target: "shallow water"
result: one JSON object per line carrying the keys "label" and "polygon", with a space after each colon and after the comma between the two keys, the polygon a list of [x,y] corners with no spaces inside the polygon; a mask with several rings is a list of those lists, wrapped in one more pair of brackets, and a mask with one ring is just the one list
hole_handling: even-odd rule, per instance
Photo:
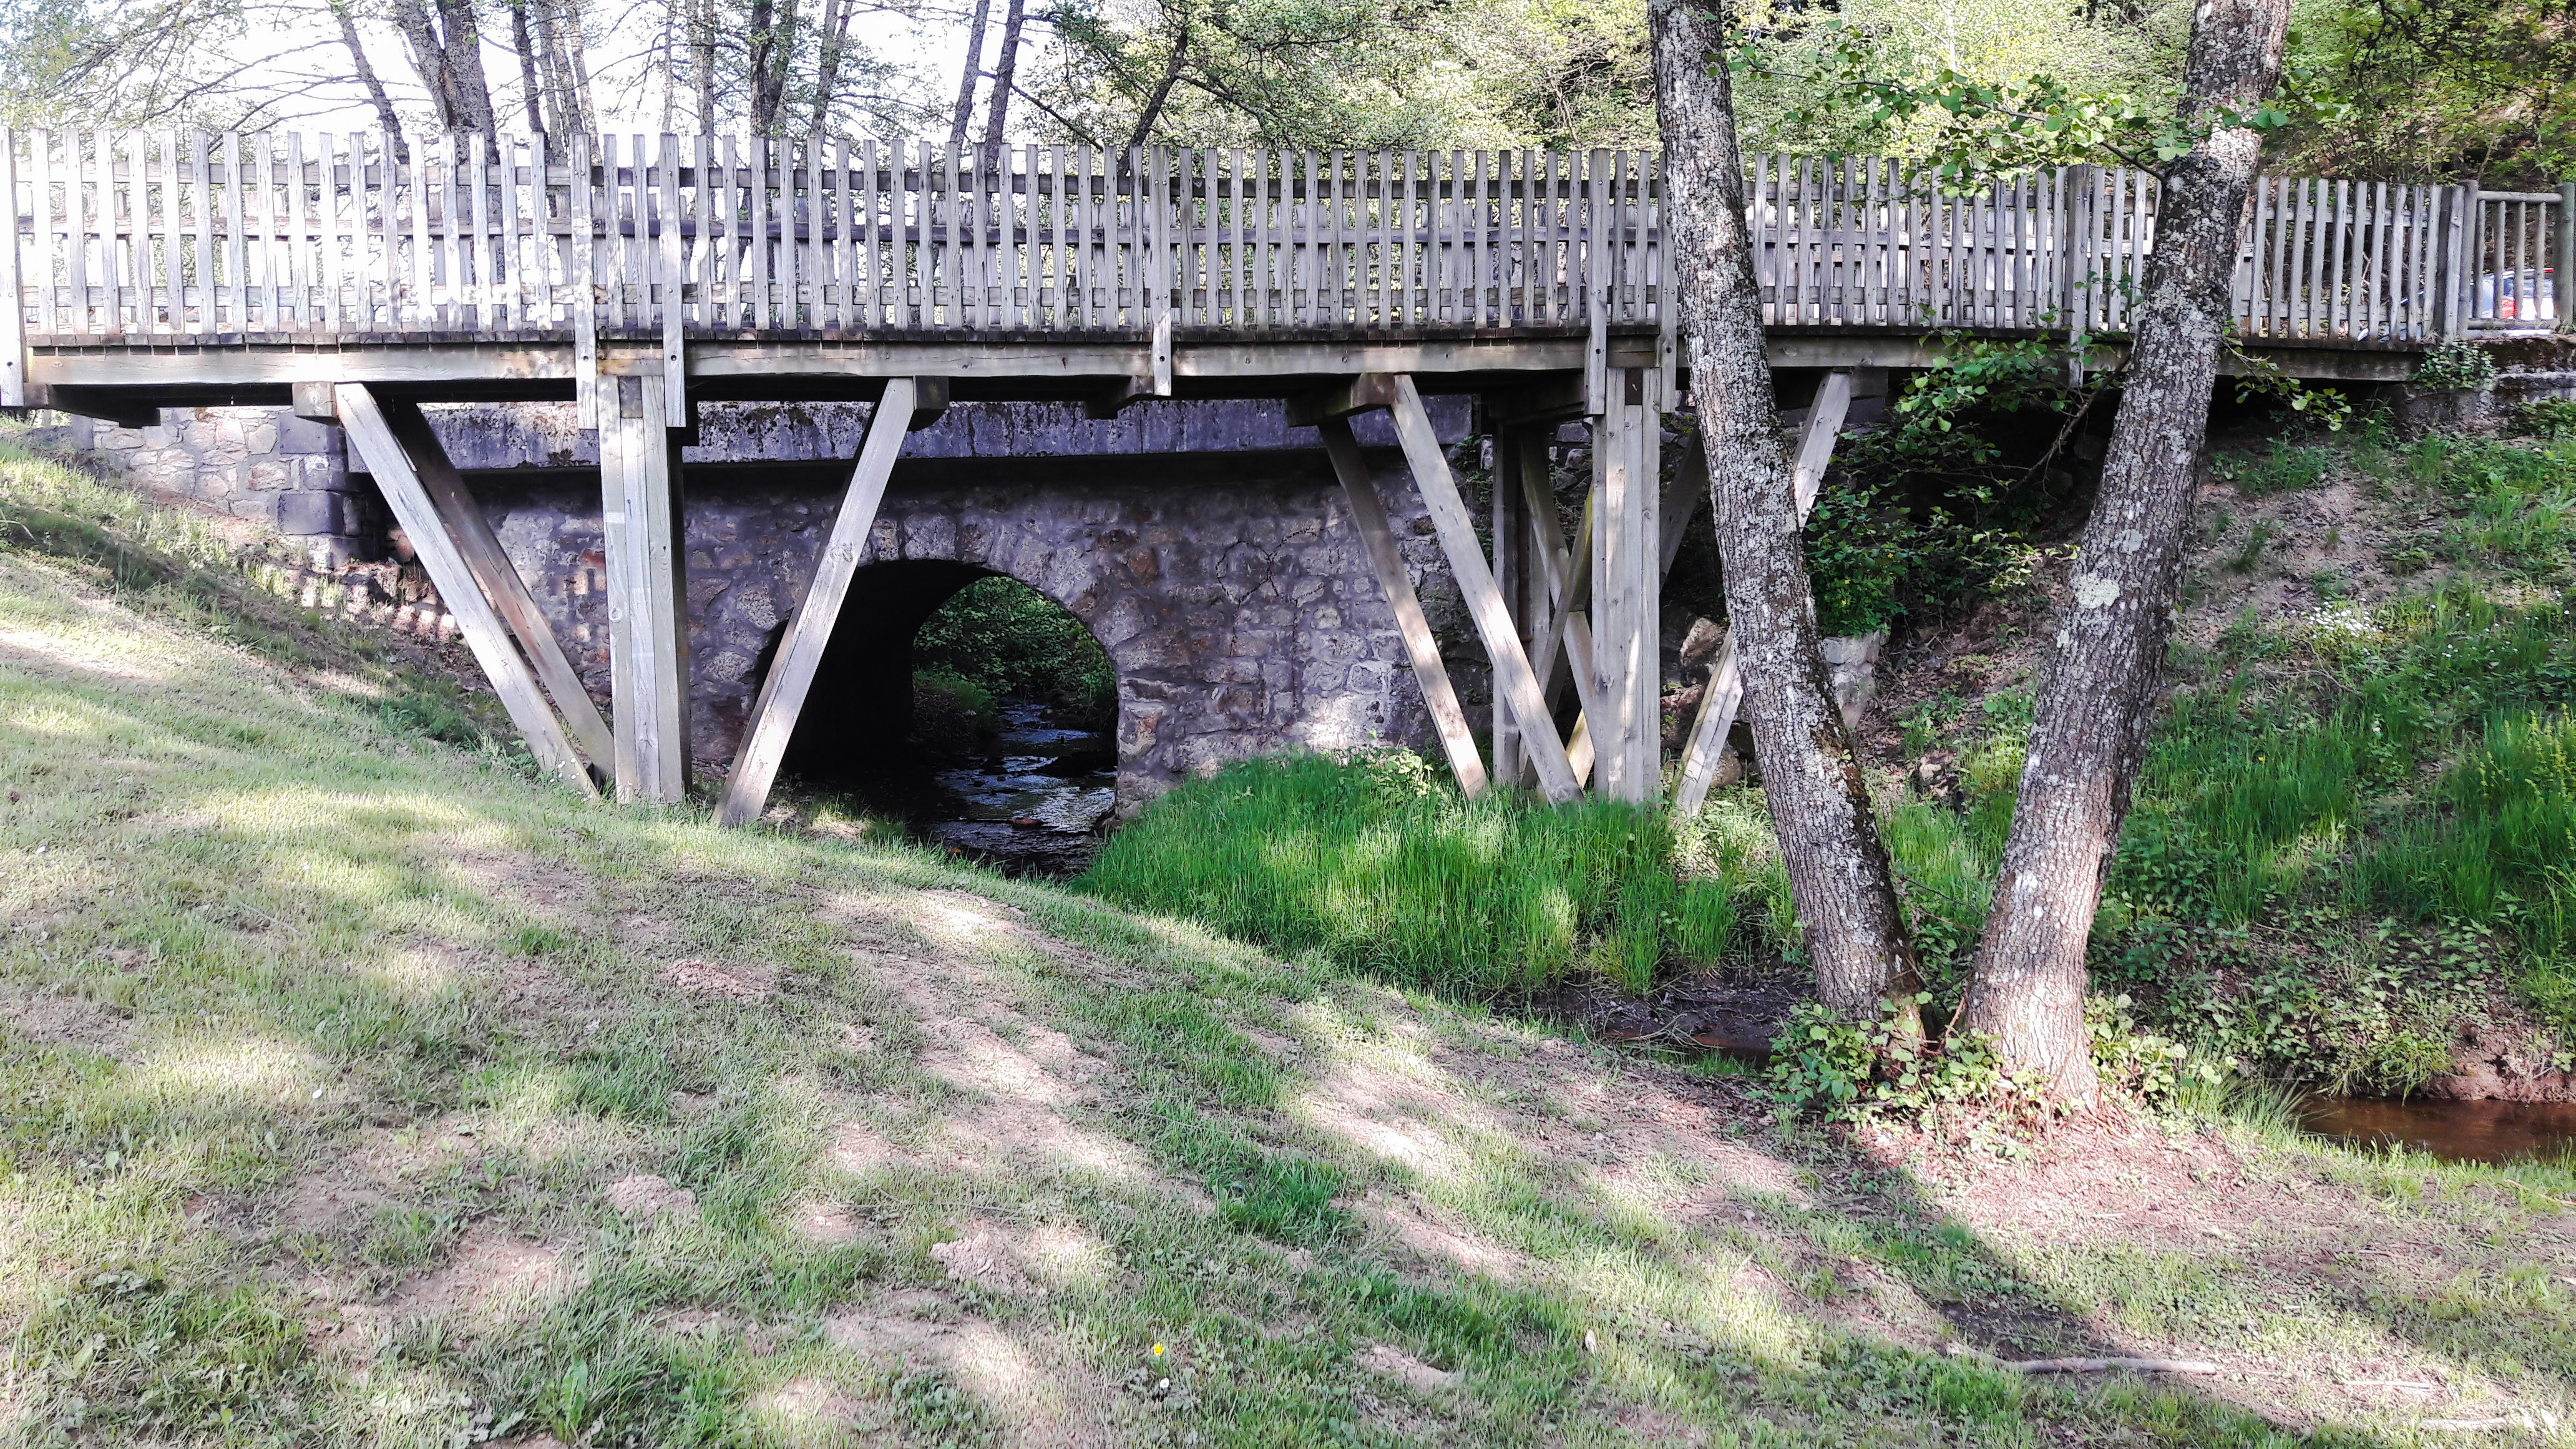
{"label": "shallow water", "polygon": [[989,753],[982,758],[893,761],[839,781],[870,812],[901,818],[915,837],[976,858],[1011,876],[1068,877],[1084,870],[1099,843],[1098,829],[1115,805],[1115,745],[1106,735],[1058,727],[1041,704],[1010,699],[998,707],[1002,725]]}
{"label": "shallow water", "polygon": [[2307,1131],[2361,1145],[2400,1145],[2448,1160],[2501,1163],[2560,1154],[2576,1143],[2576,1103],[2531,1103],[2413,1099],[2402,1102],[2382,1099],[2321,1097],[2310,1099],[2301,1112]]}

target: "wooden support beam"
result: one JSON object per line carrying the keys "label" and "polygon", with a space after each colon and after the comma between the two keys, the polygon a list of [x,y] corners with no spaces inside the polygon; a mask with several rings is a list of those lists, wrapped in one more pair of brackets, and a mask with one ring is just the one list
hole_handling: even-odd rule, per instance
{"label": "wooden support beam", "polygon": [[720,826],[739,827],[759,819],[869,537],[891,473],[923,391],[915,379],[890,380],[874,412],[841,505],[802,603],[797,607],[754,702],[715,819]]}
{"label": "wooden support beam", "polygon": [[398,439],[369,390],[360,384],[335,388],[334,414],[370,472],[465,640],[539,763],[591,797],[598,794],[589,774],[463,557],[423,483],[408,451]]}
{"label": "wooden support beam", "polygon": [[1355,529],[1381,590],[1393,612],[1425,704],[1463,794],[1472,798],[1482,793],[1488,780],[1486,770],[1393,536],[1388,519],[1346,416],[1329,416],[1316,424],[1352,515]]}
{"label": "wooden support beam", "polygon": [[1569,373],[1552,376],[1534,384],[1495,396],[1489,409],[1490,426],[1497,430],[1553,426],[1584,418],[1589,399],[1587,378]]}
{"label": "wooden support beam", "polygon": [[913,399],[906,425],[907,431],[917,432],[935,425],[944,415],[951,403],[950,381],[944,376],[917,376],[907,379],[912,387]]}
{"label": "wooden support beam", "polygon": [[1555,732],[1542,689],[1485,562],[1472,517],[1460,496],[1442,448],[1410,374],[1398,374],[1392,415],[1397,435],[1462,594],[1492,662],[1495,689],[1505,696],[1521,722],[1523,741],[1546,798],[1558,803],[1570,801],[1581,792],[1569,759]]}
{"label": "wooden support beam", "polygon": [[[1540,579],[1544,572],[1534,567],[1534,534],[1521,517],[1526,503],[1517,484],[1520,451],[1533,442],[1524,430],[1494,429],[1491,434],[1494,480],[1491,521],[1492,566],[1498,588],[1513,619],[1524,650],[1535,653],[1537,631],[1543,630],[1550,610]],[[1500,694],[1493,695],[1490,734],[1494,779],[1517,783],[1522,769],[1518,720]]]}
{"label": "wooden support beam", "polygon": [[1385,373],[1364,373],[1341,380],[1330,387],[1289,397],[1285,417],[1290,426],[1315,426],[1328,419],[1346,417],[1355,413],[1394,406],[1396,396],[1393,375]]}
{"label": "wooden support beam", "polygon": [[1594,429],[1593,459],[1596,499],[1594,541],[1594,699],[1600,708],[1585,712],[1596,754],[1597,789],[1606,797],[1640,804],[1660,795],[1659,662],[1660,534],[1654,438],[1658,382],[1652,369],[1612,369],[1607,384],[1609,406]]}
{"label": "wooden support beam", "polygon": [[24,391],[27,407],[65,412],[136,430],[159,425],[161,410],[157,403],[138,401],[129,394],[117,389],[29,382]]}
{"label": "wooden support beam", "polygon": [[604,778],[614,763],[614,737],[536,601],[418,407],[410,401],[386,401],[379,406],[386,423],[407,455],[469,571],[528,657],[576,745]]}
{"label": "wooden support beam", "polygon": [[1114,418],[1132,403],[1156,396],[1151,378],[1129,377],[1122,380],[1084,402],[1085,417],[1102,420]]}
{"label": "wooden support beam", "polygon": [[292,413],[299,418],[329,423],[337,422],[336,404],[333,399],[334,382],[325,381],[298,381],[290,384]]}
{"label": "wooden support beam", "polygon": [[689,779],[684,561],[673,446],[665,424],[667,391],[659,378],[632,374],[599,380],[601,475],[611,643],[615,777],[620,800],[672,805],[685,799]]}
{"label": "wooden support beam", "polygon": [[[1732,628],[1712,665],[1710,678],[1685,749],[1672,807],[1675,815],[1685,818],[1698,814],[1714,781],[1725,736],[1732,726],[1742,698],[1742,676]],[[1853,378],[1846,370],[1827,374],[1810,413],[1793,472],[1793,491],[1801,522],[1811,511],[1851,399]]]}

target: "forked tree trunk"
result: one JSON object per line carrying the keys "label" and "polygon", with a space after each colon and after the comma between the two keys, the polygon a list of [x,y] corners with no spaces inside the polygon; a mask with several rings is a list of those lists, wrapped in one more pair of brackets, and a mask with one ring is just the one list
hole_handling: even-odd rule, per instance
{"label": "forked tree trunk", "polygon": [[1875,1015],[1880,1000],[1895,1002],[1918,1027],[1916,970],[1852,733],[1842,719],[1820,649],[1788,457],[1780,440],[1746,214],[1742,160],[1720,48],[1726,16],[1715,0],[1651,0],[1653,63],[1665,163],[1665,242],[1676,274],[1694,399],[1711,481],[1711,503],[1723,564],[1727,609],[1745,680],[1744,707],[1820,996],[1829,1005],[1856,1015]]}
{"label": "forked tree trunk", "polygon": [[2184,76],[2188,123],[2214,127],[2164,178],[2134,342],[2102,481],[2070,580],[2073,599],[2053,634],[2013,820],[1964,1009],[1964,1026],[1993,1036],[2007,1065],[2039,1072],[2062,1100],[2087,1101],[2097,1086],[2083,1014],[2086,943],[2152,722],[2179,579],[2190,496],[2203,447],[2245,211],[2261,146],[2253,129],[2213,125],[2224,112],[2247,113],[2272,94],[2281,69],[2289,0],[2198,0]]}

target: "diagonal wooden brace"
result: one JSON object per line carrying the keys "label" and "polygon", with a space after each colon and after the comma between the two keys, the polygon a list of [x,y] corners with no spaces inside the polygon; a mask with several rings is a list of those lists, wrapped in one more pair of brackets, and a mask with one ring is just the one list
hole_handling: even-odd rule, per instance
{"label": "diagonal wooden brace", "polygon": [[1389,521],[1345,414],[1323,415],[1315,422],[1340,483],[1366,556],[1398,624],[1419,687],[1463,795],[1474,799],[1487,785],[1487,772],[1390,529]]}
{"label": "diagonal wooden brace", "polygon": [[[1731,728],[1742,699],[1742,679],[1736,641],[1731,629],[1715,661],[1684,755],[1672,809],[1677,817],[1690,818],[1701,810],[1714,780],[1723,739]],[[1793,472],[1793,493],[1801,522],[1810,514],[1851,400],[1854,376],[1846,370],[1828,373],[1810,413]]]}
{"label": "diagonal wooden brace", "polygon": [[835,624],[842,604],[866,546],[891,473],[923,392],[915,378],[890,379],[872,417],[847,489],[802,604],[798,606],[758,692],[715,818],[720,826],[737,827],[759,819]]}
{"label": "diagonal wooden brace", "polygon": [[1565,804],[1582,791],[1563,744],[1558,740],[1543,691],[1487,563],[1470,513],[1460,495],[1411,375],[1394,374],[1395,400],[1391,412],[1397,435],[1443,549],[1493,666],[1495,689],[1504,696],[1521,723],[1524,745],[1545,797]]}
{"label": "diagonal wooden brace", "polygon": [[334,413],[370,472],[467,643],[538,762],[595,799],[598,789],[484,592],[422,480],[414,460],[365,386],[344,384],[334,388]]}
{"label": "diagonal wooden brace", "polygon": [[387,425],[415,466],[421,485],[444,519],[467,567],[517,639],[566,724],[573,741],[602,775],[613,767],[613,735],[534,598],[415,402],[389,399],[379,404]]}

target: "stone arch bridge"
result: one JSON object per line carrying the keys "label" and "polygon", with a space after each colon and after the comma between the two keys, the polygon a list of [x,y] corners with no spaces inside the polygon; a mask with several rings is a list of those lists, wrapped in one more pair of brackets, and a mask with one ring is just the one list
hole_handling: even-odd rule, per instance
{"label": "stone arch bridge", "polygon": [[[1660,796],[1658,593],[1699,480],[1661,464],[1661,417],[1687,389],[1663,254],[1657,160],[1647,152],[1298,153],[708,137],[419,138],[403,156],[382,135],[33,132],[0,135],[10,237],[0,261],[0,406],[57,408],[143,434],[175,407],[273,406],[346,437],[344,462],[271,466],[279,517],[318,537],[345,533],[375,485],[537,757],[575,787],[653,802],[681,799],[697,764],[725,763],[721,821],[753,820],[810,703],[858,720],[889,711],[890,643],[938,590],[981,569],[1022,576],[1084,618],[1120,666],[1123,794],[1249,750],[1428,733],[1471,792],[1493,778],[1639,801]],[[2073,166],[1957,192],[1881,159],[1754,157],[1746,180],[1773,365],[1809,379],[1798,487],[1810,498],[1840,425],[1884,369],[1926,366],[1957,336],[2088,335],[2072,369],[2115,365],[2155,227],[2152,176]],[[2436,341],[2558,317],[2549,279],[2574,274],[2568,195],[2264,178],[2240,245],[2234,303],[2243,354],[2299,376],[2395,381]],[[1722,650],[1686,755],[1676,803],[1694,807],[1737,697]],[[1582,526],[1568,538],[1547,495],[1546,455],[1566,426],[1580,428],[1593,477]],[[1448,453],[1476,408],[1492,441],[1490,508],[1472,513]],[[1490,697],[1489,746],[1467,720],[1479,689]],[[445,414],[441,404],[521,404],[513,413]]]}

